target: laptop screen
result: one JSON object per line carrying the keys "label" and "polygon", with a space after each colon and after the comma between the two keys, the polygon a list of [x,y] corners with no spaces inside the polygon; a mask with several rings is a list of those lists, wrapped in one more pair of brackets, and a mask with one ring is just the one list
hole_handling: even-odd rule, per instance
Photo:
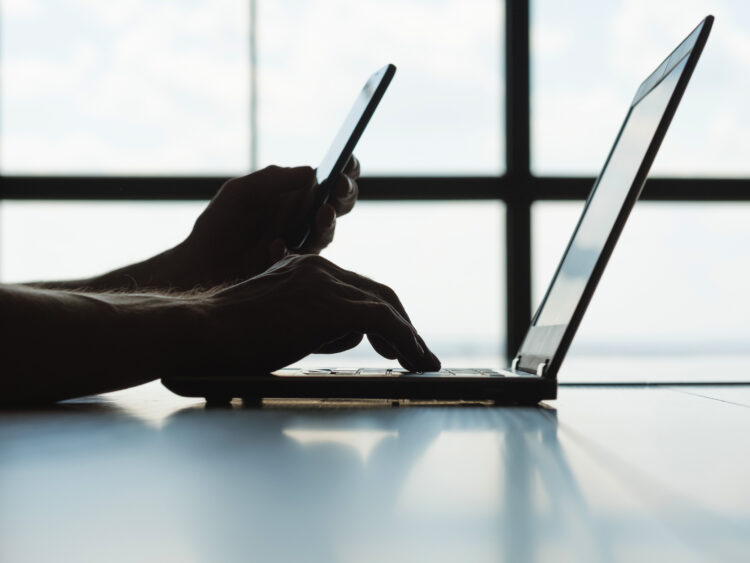
{"label": "laptop screen", "polygon": [[629,212],[628,198],[633,196],[635,185],[642,178],[644,161],[649,166],[649,154],[656,136],[664,134],[661,125],[683,74],[695,57],[691,57],[705,20],[664,62],[641,86],[636,95],[602,172],[597,181],[557,272],[535,317],[520,351],[520,366],[526,370],[535,371],[541,363],[546,363],[555,356],[586,293],[592,291],[593,275],[606,248],[611,252],[613,242],[609,239],[615,231],[622,212]]}
{"label": "laptop screen", "polygon": [[641,101],[631,108],[629,116],[607,164],[601,175],[595,192],[578,227],[545,301],[539,312],[535,324],[539,326],[567,326],[582,296],[584,289],[633,183],[686,62],[684,59],[648,94]]}

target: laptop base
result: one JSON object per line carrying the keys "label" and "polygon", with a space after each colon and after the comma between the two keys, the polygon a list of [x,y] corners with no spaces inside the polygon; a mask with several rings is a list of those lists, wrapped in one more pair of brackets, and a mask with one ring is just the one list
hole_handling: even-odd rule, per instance
{"label": "laptop base", "polygon": [[536,404],[545,399],[555,399],[557,395],[557,381],[530,374],[465,376],[458,375],[444,376],[437,374],[399,373],[393,376],[333,375],[309,375],[295,369],[286,369],[266,375],[254,376],[229,376],[189,375],[164,377],[161,382],[169,389],[182,396],[205,398],[208,404],[224,404],[235,398],[241,399],[249,406],[259,406],[263,399],[362,399],[464,401],[492,401],[497,404]]}

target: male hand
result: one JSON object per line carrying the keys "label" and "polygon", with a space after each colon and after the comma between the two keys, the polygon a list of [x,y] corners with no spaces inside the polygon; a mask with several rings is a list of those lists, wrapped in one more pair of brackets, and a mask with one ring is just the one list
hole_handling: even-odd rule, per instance
{"label": "male hand", "polygon": [[273,371],[289,365],[312,353],[336,353],[356,346],[366,333],[375,350],[384,357],[397,360],[409,371],[435,371],[440,369],[440,362],[428,348],[411,323],[403,306],[391,288],[342,268],[321,257],[313,255],[291,255],[282,259],[260,275],[228,288],[219,291],[202,303],[205,325],[198,330],[208,341],[196,351],[202,356],[191,361],[199,366],[204,360],[215,367],[217,362],[224,362],[227,369]]}
{"label": "male hand", "polygon": [[[283,238],[309,216],[315,182],[314,170],[309,167],[284,168],[271,166],[248,175],[227,181],[197,220],[190,235],[176,250],[171,259],[175,261],[173,286],[178,289],[187,289],[198,286],[209,287],[239,281],[259,274],[288,253]],[[318,210],[309,237],[300,252],[317,254],[333,240],[336,218],[349,212],[355,204],[358,194],[357,180],[360,173],[359,161],[352,156],[329,201]]]}

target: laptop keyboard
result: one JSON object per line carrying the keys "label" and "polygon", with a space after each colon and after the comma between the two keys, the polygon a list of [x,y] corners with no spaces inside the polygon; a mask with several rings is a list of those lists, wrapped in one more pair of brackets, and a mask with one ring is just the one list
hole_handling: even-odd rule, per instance
{"label": "laptop keyboard", "polygon": [[391,369],[381,368],[321,368],[315,369],[302,370],[304,375],[317,376],[352,376],[375,377],[502,377],[505,375],[495,370],[480,368],[449,368],[434,372],[410,372],[404,369],[398,368]]}

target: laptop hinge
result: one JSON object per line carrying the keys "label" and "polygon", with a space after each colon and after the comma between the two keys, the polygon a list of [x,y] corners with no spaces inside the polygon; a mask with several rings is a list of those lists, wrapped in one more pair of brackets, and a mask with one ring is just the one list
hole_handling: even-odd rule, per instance
{"label": "laptop hinge", "polygon": [[[535,373],[539,377],[544,377],[547,368],[550,361],[549,359],[545,359],[534,365],[534,363],[525,367],[520,368],[522,372],[529,373]],[[512,360],[511,367],[511,372],[515,373],[519,370],[519,366],[523,357],[519,355]]]}
{"label": "laptop hinge", "polygon": [[515,373],[517,371],[517,367],[520,361],[521,357],[520,355],[513,359],[511,366],[511,371]]}

